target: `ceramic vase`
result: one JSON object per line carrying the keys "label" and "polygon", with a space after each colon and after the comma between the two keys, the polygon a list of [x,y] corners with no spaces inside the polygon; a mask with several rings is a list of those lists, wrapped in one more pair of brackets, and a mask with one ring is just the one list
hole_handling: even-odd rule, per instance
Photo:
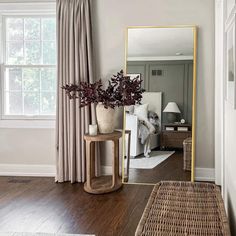
{"label": "ceramic vase", "polygon": [[103,134],[111,133],[114,131],[115,127],[115,109],[109,108],[111,107],[106,108],[101,104],[97,104],[96,109],[97,123],[99,132]]}

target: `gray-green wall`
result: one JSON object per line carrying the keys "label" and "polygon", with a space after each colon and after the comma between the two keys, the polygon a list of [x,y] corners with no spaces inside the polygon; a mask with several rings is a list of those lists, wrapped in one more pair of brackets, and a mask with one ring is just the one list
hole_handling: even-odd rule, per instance
{"label": "gray-green wall", "polygon": [[[181,113],[178,117],[178,119],[184,118],[190,125],[192,121],[192,95],[193,73],[193,61],[129,61],[127,64],[127,72],[133,74],[140,73],[143,81],[143,87],[146,91],[155,92],[163,92],[162,103],[162,111],[165,107],[169,102],[176,102],[181,110]],[[162,75],[152,75],[152,70],[161,70]],[[166,123],[166,115],[164,112],[162,115],[162,122]]]}

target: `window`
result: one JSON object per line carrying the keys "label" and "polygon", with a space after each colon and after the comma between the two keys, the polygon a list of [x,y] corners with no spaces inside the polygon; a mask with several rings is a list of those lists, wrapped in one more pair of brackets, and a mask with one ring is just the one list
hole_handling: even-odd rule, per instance
{"label": "window", "polygon": [[23,17],[21,16],[10,16],[4,18],[4,23],[5,29],[3,33],[4,37],[4,58],[3,69],[4,73],[3,94],[3,117],[14,117],[18,118],[33,117],[50,117],[55,115],[56,99],[56,26],[55,17],[49,16],[48,17],[30,16]]}

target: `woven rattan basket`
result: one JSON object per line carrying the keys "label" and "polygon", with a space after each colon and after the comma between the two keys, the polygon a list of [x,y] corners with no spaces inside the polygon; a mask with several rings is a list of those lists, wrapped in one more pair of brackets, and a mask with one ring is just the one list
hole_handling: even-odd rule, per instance
{"label": "woven rattan basket", "polygon": [[192,151],[192,139],[191,137],[186,139],[183,142],[183,149],[184,153],[183,158],[183,169],[189,171],[191,171],[191,167]]}
{"label": "woven rattan basket", "polygon": [[181,182],[167,181],[165,182],[161,182],[155,186],[143,214],[136,231],[136,236],[185,236],[189,235],[194,236],[230,236],[228,221],[225,213],[224,206],[219,189],[216,185],[208,183],[201,183]]}

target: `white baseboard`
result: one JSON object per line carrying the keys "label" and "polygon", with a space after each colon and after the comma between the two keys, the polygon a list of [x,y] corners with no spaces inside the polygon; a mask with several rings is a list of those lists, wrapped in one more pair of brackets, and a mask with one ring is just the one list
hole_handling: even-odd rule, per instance
{"label": "white baseboard", "polygon": [[[198,181],[205,181],[214,182],[215,180],[215,169],[213,168],[196,168],[195,171],[195,180]],[[110,166],[101,166],[101,174],[106,175],[110,175],[112,172],[112,167]]]}
{"label": "white baseboard", "polygon": [[55,177],[56,171],[56,166],[54,165],[31,165],[13,164],[0,164],[0,176],[23,176],[42,177]]}
{"label": "white baseboard", "polygon": [[[56,171],[56,166],[54,165],[32,165],[12,164],[0,164],[0,176],[22,176],[43,177],[55,177]],[[215,181],[215,169],[213,168],[196,168],[195,171],[195,180],[198,181]],[[110,175],[112,172],[112,166],[101,166],[101,174],[104,175]]]}
{"label": "white baseboard", "polygon": [[195,180],[198,181],[207,181],[214,182],[215,180],[215,169],[213,168],[195,168]]}

